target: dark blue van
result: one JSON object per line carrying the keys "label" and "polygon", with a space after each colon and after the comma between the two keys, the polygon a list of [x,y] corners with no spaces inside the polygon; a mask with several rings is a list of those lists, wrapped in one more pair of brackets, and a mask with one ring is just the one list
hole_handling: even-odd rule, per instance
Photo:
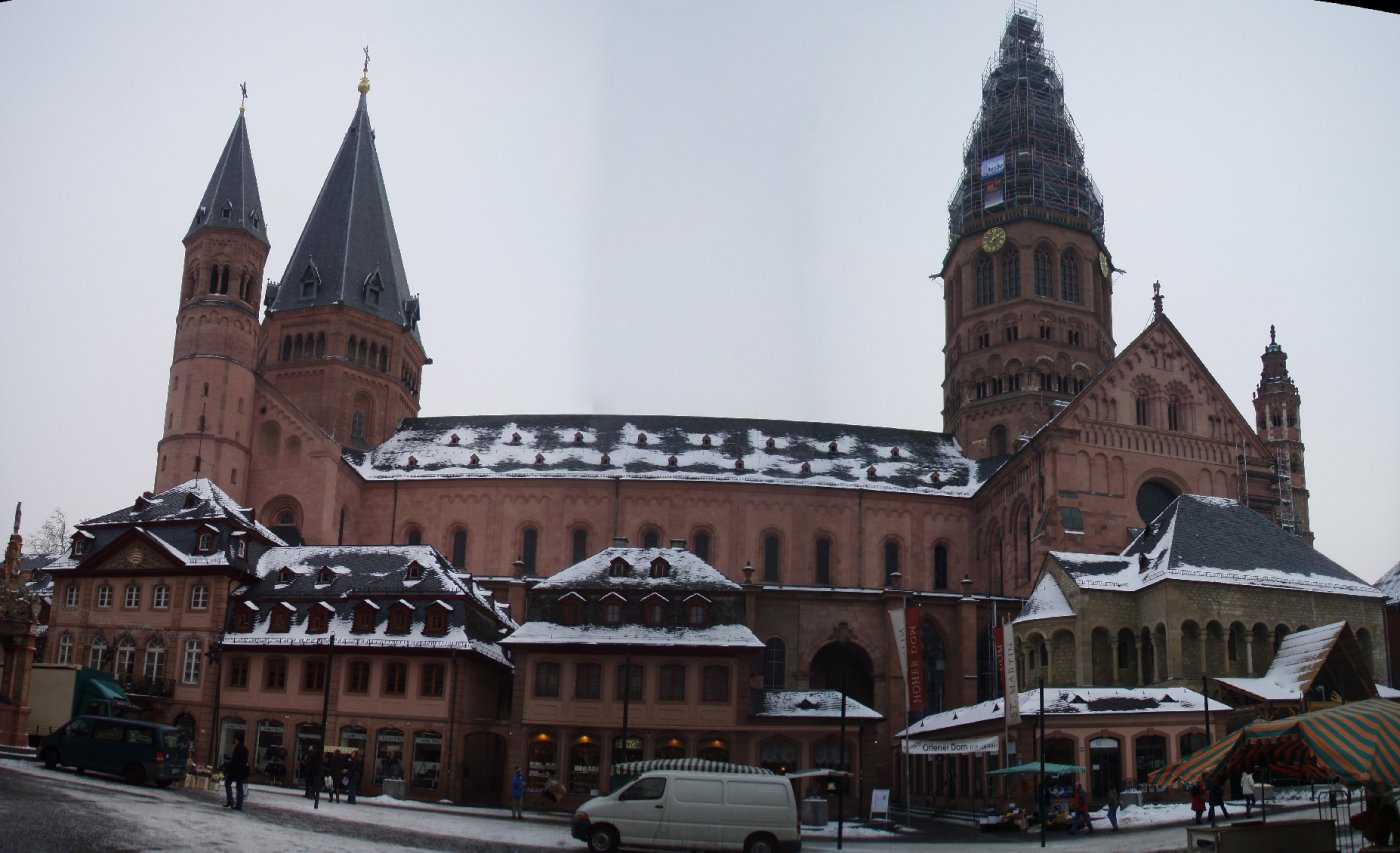
{"label": "dark blue van", "polygon": [[42,739],[39,750],[39,758],[49,770],[61,765],[75,767],[78,773],[92,771],[120,776],[131,784],[140,786],[152,781],[161,788],[185,777],[190,746],[185,733],[177,727],[142,721],[93,716],[78,716]]}

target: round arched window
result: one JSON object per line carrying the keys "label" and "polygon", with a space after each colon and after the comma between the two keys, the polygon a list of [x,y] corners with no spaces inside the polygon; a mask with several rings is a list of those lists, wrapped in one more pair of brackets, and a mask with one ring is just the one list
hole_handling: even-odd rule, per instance
{"label": "round arched window", "polygon": [[1161,480],[1149,480],[1141,485],[1136,495],[1136,506],[1139,514],[1145,524],[1149,523],[1161,513],[1179,494],[1178,490],[1168,482]]}

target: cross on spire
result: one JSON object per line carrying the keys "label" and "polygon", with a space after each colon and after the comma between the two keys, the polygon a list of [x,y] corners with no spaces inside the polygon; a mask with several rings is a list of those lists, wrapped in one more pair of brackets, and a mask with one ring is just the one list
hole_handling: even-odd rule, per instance
{"label": "cross on spire", "polygon": [[246,103],[248,96],[246,82],[240,83],[242,101],[240,107],[240,112],[246,111]]}
{"label": "cross on spire", "polygon": [[1163,313],[1163,297],[1161,294],[1161,288],[1160,281],[1154,281],[1153,288],[1154,293],[1153,300],[1153,305],[1154,317],[1160,317]]}
{"label": "cross on spire", "polygon": [[370,61],[370,55],[368,45],[363,48],[364,57],[363,74],[367,76],[368,70],[368,65]]}

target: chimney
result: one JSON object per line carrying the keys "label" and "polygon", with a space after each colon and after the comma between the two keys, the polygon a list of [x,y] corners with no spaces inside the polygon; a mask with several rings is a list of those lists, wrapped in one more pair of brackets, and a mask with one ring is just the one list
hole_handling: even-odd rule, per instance
{"label": "chimney", "polygon": [[670,549],[686,551],[686,540],[682,539],[670,539]]}
{"label": "chimney", "polygon": [[627,537],[614,537],[612,546],[619,548],[628,547],[628,541]]}

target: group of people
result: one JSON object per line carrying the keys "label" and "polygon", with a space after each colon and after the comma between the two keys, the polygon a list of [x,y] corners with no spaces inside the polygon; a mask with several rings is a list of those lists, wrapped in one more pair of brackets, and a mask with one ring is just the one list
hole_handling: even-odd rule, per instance
{"label": "group of people", "polygon": [[[1090,813],[1090,800],[1087,792],[1082,784],[1077,784],[1070,805],[1071,820],[1069,830],[1074,835],[1081,829],[1085,829],[1092,834],[1094,829]],[[1118,831],[1118,812],[1121,805],[1121,794],[1117,783],[1110,781],[1107,792],[1107,818],[1113,830]]]}
{"label": "group of people", "polygon": [[[1195,824],[1201,824],[1208,808],[1208,815],[1204,818],[1212,826],[1216,825],[1215,813],[1218,808],[1223,818],[1229,817],[1225,804],[1225,787],[1227,780],[1223,774],[1218,773],[1205,780],[1198,779],[1188,786],[1192,810],[1195,814]],[[1256,783],[1253,770],[1247,769],[1240,776],[1240,786],[1246,809],[1245,816],[1251,815],[1256,793]]]}
{"label": "group of people", "polygon": [[326,793],[328,802],[341,802],[340,795],[343,790],[346,796],[345,803],[355,804],[363,772],[363,766],[358,749],[349,754],[334,752],[325,761],[316,743],[310,743],[302,759],[302,772],[305,783],[305,797],[315,799],[318,795],[318,791]]}

